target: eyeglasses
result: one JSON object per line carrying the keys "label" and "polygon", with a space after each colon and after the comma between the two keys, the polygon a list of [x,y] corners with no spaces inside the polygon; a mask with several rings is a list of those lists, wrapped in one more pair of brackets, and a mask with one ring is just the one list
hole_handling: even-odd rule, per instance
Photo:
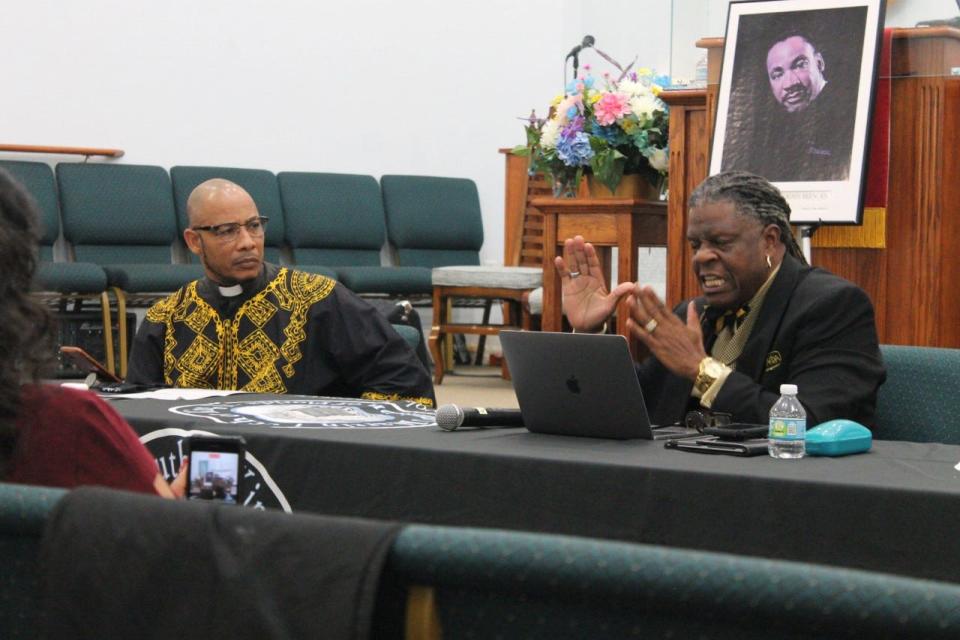
{"label": "eyeglasses", "polygon": [[226,223],[215,225],[197,226],[189,227],[193,230],[210,232],[219,242],[228,243],[238,239],[241,227],[246,228],[248,234],[252,237],[263,237],[266,224],[270,218],[263,216],[259,216],[242,223]]}

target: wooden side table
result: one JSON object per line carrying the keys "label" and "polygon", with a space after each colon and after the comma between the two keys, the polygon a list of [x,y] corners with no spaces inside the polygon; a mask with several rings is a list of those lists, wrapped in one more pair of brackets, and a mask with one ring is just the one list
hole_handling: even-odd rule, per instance
{"label": "wooden side table", "polygon": [[[561,284],[553,263],[556,256],[562,254],[563,240],[579,234],[598,248],[618,247],[618,277],[620,281],[637,281],[637,249],[642,246],[666,246],[667,234],[666,203],[629,198],[534,198],[530,204],[544,215],[543,302],[542,331],[560,331],[562,327]],[[627,303],[623,301],[617,310],[617,333],[627,337],[634,358],[638,355],[639,343],[628,334],[626,324],[629,313]]]}

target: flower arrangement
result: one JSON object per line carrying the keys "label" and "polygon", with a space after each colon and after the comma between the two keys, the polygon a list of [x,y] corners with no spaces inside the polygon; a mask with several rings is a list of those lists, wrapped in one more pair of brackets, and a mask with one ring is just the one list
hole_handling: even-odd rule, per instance
{"label": "flower arrangement", "polygon": [[624,174],[642,174],[654,185],[662,184],[668,169],[668,106],[657,96],[669,82],[648,69],[623,73],[616,81],[606,72],[599,83],[591,74],[589,65],[585,65],[586,76],[568,83],[565,95],[559,95],[552,101],[548,118],[540,120],[532,113],[526,126],[527,146],[516,148],[513,152],[531,157],[531,170],[547,172],[552,177],[556,193],[574,193],[584,173],[589,172],[612,192],[616,190]]}

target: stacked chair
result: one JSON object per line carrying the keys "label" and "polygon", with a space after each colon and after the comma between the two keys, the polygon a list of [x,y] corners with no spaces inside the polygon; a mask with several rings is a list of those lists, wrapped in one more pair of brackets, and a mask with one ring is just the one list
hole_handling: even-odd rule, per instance
{"label": "stacked chair", "polygon": [[36,295],[55,304],[57,312],[63,314],[69,306],[72,311],[80,311],[84,302],[91,301],[99,305],[102,314],[105,360],[110,371],[114,372],[114,343],[112,333],[111,304],[108,292],[108,278],[103,268],[91,262],[54,262],[54,246],[60,234],[60,206],[53,172],[47,164],[34,162],[2,161],[0,165],[25,186],[36,202],[41,216],[41,236],[39,244],[38,266],[35,283]]}
{"label": "stacked chair", "polygon": [[336,278],[353,291],[360,294],[384,294],[394,296],[429,294],[429,270],[421,267],[397,267],[381,266],[381,250],[386,238],[383,204],[379,185],[373,176],[312,172],[280,172],[278,176],[286,224],[286,238],[296,267],[309,271],[332,270]]}
{"label": "stacked chair", "polygon": [[[397,259],[400,265],[431,268],[434,318],[429,343],[435,366],[434,377],[436,385],[441,383],[448,364],[441,349],[445,336],[456,334],[475,334],[481,336],[477,357],[478,364],[482,359],[483,337],[496,334],[503,329],[530,329],[530,317],[522,303],[523,297],[542,284],[542,270],[538,267],[480,267],[479,251],[484,241],[479,198],[475,182],[465,179],[416,176],[386,175],[381,180],[389,237],[397,252]],[[484,310],[481,323],[455,323],[450,320],[453,302],[460,299],[481,300]],[[497,325],[489,323],[490,308],[494,299],[505,303],[504,323]],[[510,377],[504,362],[503,376]]]}
{"label": "stacked chair", "polygon": [[100,264],[106,273],[108,286],[117,297],[121,377],[125,375],[127,362],[126,309],[128,305],[144,306],[177,289],[187,282],[203,275],[202,266],[172,263],[172,248],[177,238],[176,216],[170,179],[165,169],[155,166],[60,163],[56,170],[62,211],[64,236],[73,248],[75,260]]}

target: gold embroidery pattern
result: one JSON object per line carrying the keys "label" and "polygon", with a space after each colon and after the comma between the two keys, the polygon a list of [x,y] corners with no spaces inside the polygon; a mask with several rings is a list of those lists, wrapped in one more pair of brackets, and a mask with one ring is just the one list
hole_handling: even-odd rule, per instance
{"label": "gold embroidery pattern", "polygon": [[256,297],[250,301],[250,305],[246,309],[246,314],[250,319],[258,328],[262,328],[273,316],[277,310],[275,306],[263,298]]}
{"label": "gold embroidery pattern", "polygon": [[173,385],[172,373],[176,363],[174,353],[177,343],[174,332],[174,316],[182,317],[191,295],[191,291],[195,289],[195,282],[156,303],[148,309],[145,317],[148,321],[165,325],[164,341],[163,366],[165,384]]}
{"label": "gold embroidery pattern", "polygon": [[390,394],[386,394],[379,392],[368,391],[361,394],[361,399],[380,401],[386,401],[399,400],[410,401],[421,404],[427,407],[433,407],[433,402],[430,398],[405,396],[396,393]]}
{"label": "gold embroidery pattern", "polygon": [[[266,288],[241,305],[233,320],[222,320],[214,309],[198,295],[196,281],[151,307],[146,319],[166,326],[163,355],[165,383],[182,387],[238,389],[241,371],[248,379],[242,390],[268,393],[285,393],[287,389],[278,367],[281,356],[287,361],[282,371],[288,379],[295,374],[294,364],[303,358],[299,345],[307,338],[304,329],[310,307],[329,295],[336,283],[327,277],[282,269]],[[262,329],[281,309],[288,312],[290,316],[284,331],[286,338],[279,348]],[[187,348],[178,356],[177,324],[187,327],[194,336]],[[241,320],[246,317],[257,328],[239,340]],[[210,335],[211,322],[216,336]]]}
{"label": "gold embroidery pattern", "polygon": [[250,381],[242,387],[244,391],[267,393],[286,388],[275,366],[264,366],[264,363],[274,363],[280,356],[280,350],[263,331],[258,329],[250,334],[241,341],[237,350],[237,366],[246,373]]}
{"label": "gold embroidery pattern", "polygon": [[[303,358],[299,346],[306,338],[304,328],[310,307],[328,296],[336,284],[335,280],[319,275],[296,271],[291,273],[290,290],[282,290],[278,285],[276,296],[279,305],[285,310],[290,311],[290,319],[284,330],[286,339],[279,349],[288,363],[283,368],[284,374],[289,378],[295,374],[294,364]],[[285,285],[285,279],[281,280],[287,269],[283,269],[275,281]]]}

